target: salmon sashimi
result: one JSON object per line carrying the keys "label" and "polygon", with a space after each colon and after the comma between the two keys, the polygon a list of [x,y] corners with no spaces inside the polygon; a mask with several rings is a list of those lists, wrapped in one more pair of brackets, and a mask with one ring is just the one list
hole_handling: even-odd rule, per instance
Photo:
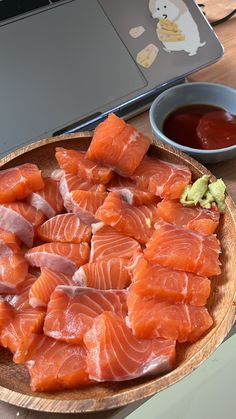
{"label": "salmon sashimi", "polygon": [[22,254],[18,253],[20,254],[15,254],[3,256],[0,257],[0,293],[7,293],[12,292],[12,293],[16,292],[17,286],[24,281],[28,273],[28,263]]}
{"label": "salmon sashimi", "polygon": [[195,273],[198,275],[208,277],[219,274],[221,273],[219,257],[220,251],[220,245],[218,240],[215,235],[205,236],[193,231],[167,223],[163,221],[160,221],[155,224],[155,230],[151,238],[147,243],[144,252],[145,258],[152,263],[157,264],[179,270]]}
{"label": "salmon sashimi", "polygon": [[4,243],[9,247],[16,253],[20,252],[20,241],[16,236],[14,233],[7,231],[1,228],[0,229],[0,242],[3,246],[4,244]]}
{"label": "salmon sashimi", "polygon": [[117,174],[115,174],[109,183],[106,185],[107,189],[108,190],[112,190],[112,188],[129,188],[136,187],[135,181],[130,178],[121,176]]}
{"label": "salmon sashimi", "polygon": [[192,174],[189,168],[181,165],[177,165],[154,158],[145,157],[138,167],[134,173],[132,177],[138,187],[144,190],[148,190],[154,194],[162,198],[174,199],[178,199],[182,194],[186,186],[190,183]]}
{"label": "salmon sashimi", "polygon": [[108,190],[112,192],[117,192],[122,198],[125,201],[130,205],[135,206],[145,205],[158,203],[160,201],[159,197],[158,197],[150,192],[146,191],[143,191],[134,187],[109,187]]}
{"label": "salmon sashimi", "polygon": [[155,216],[156,221],[157,220],[161,219],[167,222],[172,223],[178,226],[187,228],[191,230],[196,231],[204,235],[210,235],[214,233],[219,223],[220,213],[216,207],[214,207],[211,209],[206,209],[199,206],[191,207],[184,207],[180,202],[172,200],[164,200],[158,204]]}
{"label": "salmon sashimi", "polygon": [[69,343],[82,343],[84,335],[92,326],[93,322],[93,319],[105,311],[112,311],[123,318],[127,314],[126,295],[126,290],[98,290],[90,288],[86,288],[65,286],[58,286],[52,294],[50,299],[44,324],[44,334],[55,339],[65,341]]}
{"label": "salmon sashimi", "polygon": [[16,202],[8,204],[0,205],[0,228],[4,229],[14,234],[28,247],[32,247],[35,233],[39,225],[41,225],[46,219],[45,215],[41,211],[37,210],[28,203],[18,201],[20,202]]}
{"label": "salmon sashimi", "polygon": [[76,190],[81,190],[99,192],[104,192],[106,191],[106,187],[102,184],[95,184],[90,181],[91,180],[86,180],[78,176],[68,173],[64,173],[60,180],[60,192],[63,198],[68,192],[70,192]]}
{"label": "salmon sashimi", "polygon": [[132,329],[135,336],[142,339],[148,339],[161,338],[178,340],[180,342],[191,342],[200,338],[212,325],[213,321],[206,307],[200,307],[184,304],[175,304],[165,301],[159,301],[155,298],[148,299],[140,297],[131,290],[129,291],[127,300],[128,304],[128,316],[127,323]]}
{"label": "salmon sashimi", "polygon": [[31,249],[26,252],[25,256],[31,266],[46,267],[57,272],[61,272],[69,275],[73,275],[76,270],[82,265],[88,262],[90,251],[90,246],[86,243],[77,244],[53,242],[40,245]]}
{"label": "salmon sashimi", "polygon": [[144,375],[155,374],[159,374],[170,371],[175,365],[176,354],[175,353],[175,340],[158,339],[148,340],[144,339],[140,340],[135,337],[125,323],[124,319],[111,312],[105,312],[93,320],[93,327],[85,334],[84,342],[88,350],[87,361],[89,376],[92,380],[99,381],[117,381],[130,380]]}
{"label": "salmon sashimi", "polygon": [[56,272],[51,270],[47,268],[41,268],[41,274],[37,279],[31,286],[28,293],[29,299],[29,304],[33,307],[46,307],[50,299],[51,294],[58,285],[73,285],[72,277],[70,275],[66,275],[60,272]]}
{"label": "salmon sashimi", "polygon": [[135,253],[141,250],[140,244],[136,240],[122,234],[118,232],[110,226],[106,226],[102,223],[97,223],[92,226],[92,230],[93,234],[91,242],[90,262],[96,262],[103,259],[109,259],[112,257],[124,258],[128,259],[132,257],[134,253]]}
{"label": "salmon sashimi", "polygon": [[105,199],[108,193],[100,192],[96,192],[77,190],[78,191],[73,191],[67,194],[64,199],[64,203],[67,210],[72,212],[78,216],[84,224],[90,224],[94,223],[98,220],[95,216],[97,209],[101,206]]}
{"label": "salmon sashimi", "polygon": [[156,205],[152,204],[139,206],[133,206],[129,204],[122,200],[121,196],[116,192],[110,192],[104,202],[97,211],[95,215],[97,219],[98,219],[109,225],[119,232],[132,237],[139,241],[141,243],[146,243],[152,235],[153,231],[153,226],[152,222],[156,209]]}
{"label": "salmon sashimi", "polygon": [[140,163],[148,149],[151,143],[149,139],[139,132],[132,126],[116,116],[115,114],[111,113],[106,120],[99,124],[95,129],[92,141],[86,154],[86,158],[100,163],[112,168],[114,171],[123,176],[131,176],[133,173]]}
{"label": "salmon sashimi", "polygon": [[41,172],[35,164],[26,163],[22,165],[12,168],[0,171],[0,203],[8,203],[25,198],[33,192],[40,190],[44,187],[44,183],[42,177]]}
{"label": "salmon sashimi", "polygon": [[201,306],[205,305],[210,294],[211,287],[211,283],[209,279],[205,277],[198,276],[194,274],[175,270],[158,265],[152,265],[142,257],[139,261],[135,269],[135,273],[132,277],[132,291],[141,297],[150,298],[154,297],[160,300],[172,302],[182,302],[197,306]]}
{"label": "salmon sashimi", "polygon": [[[0,299],[0,332],[1,334],[1,330],[7,326],[12,319],[14,315],[14,310],[12,306],[6,301],[1,298]],[[1,344],[1,338],[0,340],[0,346]]]}
{"label": "salmon sashimi", "polygon": [[33,192],[28,198],[28,202],[34,207],[38,210],[40,210],[45,214],[48,219],[62,212],[64,207],[63,200],[59,190],[59,182],[50,178],[44,178],[44,184],[45,182],[44,188],[37,192]]}
{"label": "salmon sashimi", "polygon": [[90,182],[97,183],[106,184],[112,179],[113,173],[111,169],[104,167],[97,163],[88,160],[84,152],[76,150],[71,150],[57,147],[55,156],[57,160],[60,167],[67,172],[79,176],[87,181],[92,181]]}
{"label": "salmon sashimi", "polygon": [[89,287],[99,289],[122,289],[127,287],[130,283],[130,276],[127,267],[127,259],[119,258],[112,258],[98,261],[93,263],[89,263],[82,266],[76,271],[73,277],[73,281],[83,287]]}
{"label": "salmon sashimi", "polygon": [[26,363],[31,379],[31,387],[32,391],[37,391],[41,392],[45,391],[49,392],[62,389],[77,388],[89,384],[90,382],[87,371],[86,356],[86,349],[79,345],[70,345],[64,342],[60,342],[43,335],[34,335],[28,348],[26,359]]}
{"label": "salmon sashimi", "polygon": [[28,274],[23,282],[19,284],[16,290],[16,294],[6,296],[7,301],[8,301],[15,310],[20,311],[28,309],[32,308],[31,307],[29,300],[29,292],[31,288],[37,279],[34,275],[30,274]]}
{"label": "salmon sashimi", "polygon": [[92,233],[91,230],[91,226],[86,225],[81,222],[79,217],[73,214],[60,214],[48,220],[38,228],[37,233],[38,237],[42,240],[48,242],[74,243],[90,242]]}

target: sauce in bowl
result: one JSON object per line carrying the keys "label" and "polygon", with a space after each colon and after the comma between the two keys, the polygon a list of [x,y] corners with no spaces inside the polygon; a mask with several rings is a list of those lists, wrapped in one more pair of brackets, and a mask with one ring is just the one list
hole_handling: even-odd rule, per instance
{"label": "sauce in bowl", "polygon": [[212,105],[200,104],[196,104],[179,108],[169,114],[164,122],[163,129],[163,133],[172,140],[182,145],[198,149],[218,149],[228,147],[236,144],[236,117],[223,109]]}

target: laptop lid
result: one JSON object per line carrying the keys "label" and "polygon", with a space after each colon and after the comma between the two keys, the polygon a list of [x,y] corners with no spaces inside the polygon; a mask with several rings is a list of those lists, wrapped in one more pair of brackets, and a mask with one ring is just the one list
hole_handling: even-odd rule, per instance
{"label": "laptop lid", "polygon": [[[222,54],[222,48],[214,33],[193,1],[184,2],[180,0],[158,0],[151,2],[144,0],[74,0],[55,3],[19,16],[14,19],[4,20],[0,28],[0,52],[1,56],[0,77],[0,153],[4,154],[20,146],[54,134],[88,128],[98,122],[110,111],[114,111],[123,116],[129,115],[132,107],[137,112],[148,98],[170,83],[177,81],[193,71],[217,60]],[[192,27],[194,21],[200,40],[195,35],[196,51],[187,51],[187,42],[192,43]],[[184,16],[187,11],[191,17]],[[183,46],[177,46],[181,41]]]}

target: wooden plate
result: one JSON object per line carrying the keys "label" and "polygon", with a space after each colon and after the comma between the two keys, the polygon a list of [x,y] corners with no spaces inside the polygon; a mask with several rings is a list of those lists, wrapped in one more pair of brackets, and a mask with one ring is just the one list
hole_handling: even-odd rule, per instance
{"label": "wooden plate", "polygon": [[[127,382],[99,384],[91,387],[72,391],[63,391],[55,393],[34,393],[30,390],[28,373],[25,367],[21,365],[15,365],[12,361],[12,356],[5,350],[0,350],[0,400],[27,408],[49,412],[72,413],[104,410],[119,407],[152,395],[157,392],[173,384],[188,374],[207,358],[218,347],[233,325],[235,310],[234,304],[236,292],[236,213],[234,203],[228,195],[226,200],[227,208],[226,213],[222,218],[218,234],[222,248],[221,260],[222,264],[222,275],[212,279],[212,290],[208,305],[209,310],[214,319],[214,327],[199,341],[190,345],[185,344],[179,345],[177,367],[171,373],[158,377],[154,376],[137,379]],[[7,168],[27,162],[35,163],[42,169],[44,174],[48,174],[57,167],[54,152],[56,146],[86,150],[91,140],[91,133],[85,132],[46,139],[20,149],[3,158],[0,162],[0,167]],[[214,178],[203,166],[191,158],[153,138],[153,144],[149,152],[171,162],[180,163],[189,166],[195,178],[209,173],[214,180]]]}

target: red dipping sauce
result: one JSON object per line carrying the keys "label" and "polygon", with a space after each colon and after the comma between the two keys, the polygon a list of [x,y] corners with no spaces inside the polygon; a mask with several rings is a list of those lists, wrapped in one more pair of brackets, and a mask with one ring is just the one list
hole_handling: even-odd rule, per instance
{"label": "red dipping sauce", "polygon": [[172,140],[182,145],[198,149],[218,149],[228,147],[236,144],[236,116],[232,115],[228,112],[216,106],[201,104],[197,104],[179,108],[172,112],[166,119],[163,126],[163,133]]}

